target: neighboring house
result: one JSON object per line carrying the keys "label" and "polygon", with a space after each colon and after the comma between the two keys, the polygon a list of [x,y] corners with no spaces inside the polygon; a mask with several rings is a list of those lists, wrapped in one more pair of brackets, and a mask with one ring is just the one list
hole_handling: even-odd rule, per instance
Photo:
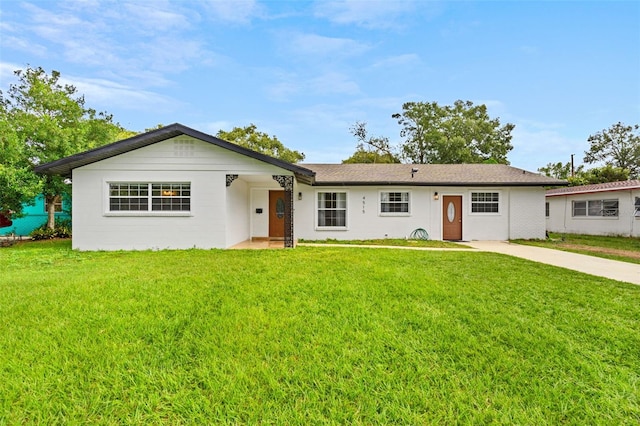
{"label": "neighboring house", "polygon": [[640,180],[624,181],[553,189],[546,192],[546,202],[547,230],[551,232],[597,235],[611,235],[640,236]]}
{"label": "neighboring house", "polygon": [[[0,228],[0,235],[9,235],[28,236],[34,230],[45,224],[47,221],[48,215],[46,211],[45,201],[43,196],[39,196],[35,199],[33,204],[23,204],[23,216],[18,218],[11,218],[12,224],[7,227]],[[63,219],[70,219],[70,215],[66,212],[68,200],[55,204],[55,218],[56,222]]]}
{"label": "neighboring house", "polygon": [[172,125],[37,167],[38,173],[57,174],[72,178],[73,222],[73,247],[82,250],[227,248],[250,239],[284,239],[286,247],[293,247],[296,239],[347,239],[404,238],[417,228],[426,229],[433,240],[501,240],[513,238],[543,238],[545,234],[544,185],[561,185],[565,182],[504,165],[488,164],[445,165],[372,164],[296,165],[263,155],[179,124]]}

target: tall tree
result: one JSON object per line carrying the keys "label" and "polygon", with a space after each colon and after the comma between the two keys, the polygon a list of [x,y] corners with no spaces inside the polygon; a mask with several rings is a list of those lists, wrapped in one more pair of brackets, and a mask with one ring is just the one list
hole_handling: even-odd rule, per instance
{"label": "tall tree", "polygon": [[628,125],[618,122],[610,127],[590,136],[588,140],[590,147],[585,153],[584,162],[589,163],[603,162],[607,165],[623,168],[628,170],[631,177],[636,178],[640,176],[640,127],[638,124],[632,125]]}
{"label": "tall tree", "polygon": [[[571,162],[564,163],[560,162],[555,163],[548,163],[546,166],[538,168],[538,171],[544,175],[558,179],[562,179],[565,180],[570,178],[572,174],[571,167]],[[583,172],[584,167],[585,166],[581,165],[574,169],[574,174],[577,175]]]}
{"label": "tall tree", "polygon": [[556,163],[549,163],[544,167],[538,168],[538,171],[550,177],[567,180],[570,186],[575,186],[591,184],[603,183],[621,181],[629,179],[629,170],[609,165],[601,167],[597,167],[585,170],[583,165],[578,166],[574,171],[573,177],[571,173],[571,162],[564,163],[558,162]]}
{"label": "tall tree", "polygon": [[[6,95],[0,91],[0,101],[2,105],[2,120],[16,137],[14,154],[20,158],[18,164],[28,164],[32,166],[52,161],[114,141],[123,131],[122,127],[112,121],[112,116],[103,112],[98,113],[94,110],[86,107],[84,97],[77,94],[77,90],[74,86],[61,83],[59,71],[52,71],[50,76],[41,67],[35,68],[29,67],[25,70],[18,70],[14,73],[18,79],[17,83],[10,85]],[[69,190],[69,186],[61,177],[48,175],[40,178],[42,192],[48,213],[48,228],[54,228],[55,203]]]}
{"label": "tall tree", "polygon": [[391,145],[387,137],[377,137],[369,136],[365,122],[357,122],[350,129],[350,131],[358,141],[355,153],[347,159],[342,161],[342,163],[400,163],[398,156]]}
{"label": "tall tree", "polygon": [[622,168],[609,165],[604,165],[606,166],[592,168],[585,171],[581,171],[573,176],[568,178],[569,185],[573,186],[604,183],[622,181],[629,179],[629,170]]}
{"label": "tall tree", "polygon": [[246,127],[235,127],[230,131],[219,130],[216,137],[272,157],[277,158],[292,163],[296,163],[302,161],[305,157],[303,153],[287,148],[278,140],[276,136],[271,136],[263,132],[258,131],[256,125],[250,124]]}
{"label": "tall tree", "polygon": [[480,163],[491,161],[508,165],[507,155],[513,148],[511,141],[511,132],[515,126],[508,123],[501,127],[499,118],[490,119],[485,105],[475,105],[471,102],[458,100],[451,106],[441,106],[434,102],[408,102],[403,105],[403,112],[392,115],[402,127],[400,134],[405,140],[401,144],[402,157],[407,161],[414,163],[440,163],[444,164],[461,163]]}
{"label": "tall tree", "polygon": [[33,174],[31,166],[24,153],[24,147],[8,119],[5,102],[0,102],[0,189],[0,215],[17,217],[21,216],[23,205],[31,203],[36,196],[41,193],[41,184],[39,179]]}

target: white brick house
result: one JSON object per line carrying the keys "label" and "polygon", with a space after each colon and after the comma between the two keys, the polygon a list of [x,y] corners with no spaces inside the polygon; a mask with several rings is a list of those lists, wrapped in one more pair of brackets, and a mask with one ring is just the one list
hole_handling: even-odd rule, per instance
{"label": "white brick house", "polygon": [[565,184],[560,181],[506,165],[487,164],[433,165],[390,164],[292,164],[263,155],[178,124],[163,128],[37,167],[37,172],[62,175],[72,178],[73,248],[83,250],[227,248],[250,239],[283,239],[286,246],[294,246],[296,238],[313,239],[343,239],[404,238],[417,228],[425,229],[433,240],[501,240],[517,238],[543,238],[545,234],[544,186]]}

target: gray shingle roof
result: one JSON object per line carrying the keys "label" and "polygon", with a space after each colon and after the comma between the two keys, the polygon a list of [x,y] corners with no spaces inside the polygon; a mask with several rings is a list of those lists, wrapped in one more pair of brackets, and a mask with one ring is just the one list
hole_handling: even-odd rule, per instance
{"label": "gray shingle roof", "polygon": [[568,183],[513,167],[497,164],[454,164],[450,165],[430,164],[293,164],[261,154],[177,123],[171,125],[88,151],[73,155],[50,163],[39,165],[35,168],[36,172],[46,174],[70,176],[73,169],[147,146],[183,134],[279,167],[292,172],[300,182],[314,185],[400,185],[427,186],[431,185],[468,186],[560,186]]}
{"label": "gray shingle roof", "polygon": [[553,189],[546,191],[546,196],[556,196],[576,194],[584,193],[603,192],[634,189],[640,189],[640,180],[630,180],[626,181],[623,181],[595,184],[577,186]]}
{"label": "gray shingle roof", "polygon": [[[549,186],[566,185],[566,182],[506,165],[497,164],[332,164],[300,164],[304,167],[316,172],[315,185],[404,185],[427,186],[435,185],[464,186]],[[418,170],[412,174],[412,170]]]}

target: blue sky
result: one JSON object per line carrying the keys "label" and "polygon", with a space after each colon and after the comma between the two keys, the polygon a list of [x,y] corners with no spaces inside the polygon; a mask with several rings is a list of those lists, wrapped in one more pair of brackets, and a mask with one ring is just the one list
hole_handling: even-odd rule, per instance
{"label": "blue sky", "polygon": [[0,4],[0,90],[5,91],[14,80],[12,71],[28,65],[61,72],[65,82],[75,85],[92,108],[110,113],[126,128],[139,131],[161,124],[181,123],[209,133],[255,123],[261,131],[277,136],[286,146],[304,152],[308,163],[337,163],[354,153],[356,142],[348,129],[357,121],[366,121],[371,134],[400,142],[400,127],[390,115],[401,112],[404,101],[437,102],[443,106],[459,99],[486,104],[491,116],[516,125],[509,160],[515,166],[533,170],[550,162],[568,161],[573,153],[579,165],[588,146],[587,137],[620,121],[629,124],[640,123],[640,2],[558,2],[484,1],[480,2],[394,1],[113,1],[27,1],[3,0]]}

